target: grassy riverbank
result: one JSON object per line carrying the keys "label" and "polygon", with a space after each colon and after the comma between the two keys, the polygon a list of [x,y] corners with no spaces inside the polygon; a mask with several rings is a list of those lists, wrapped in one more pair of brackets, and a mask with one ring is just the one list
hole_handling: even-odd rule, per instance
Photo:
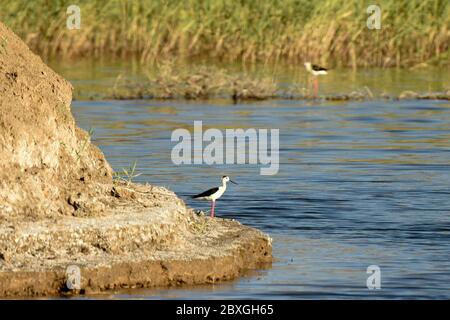
{"label": "grassy riverbank", "polygon": [[448,64],[450,43],[450,2],[446,0],[385,0],[378,3],[382,11],[381,30],[369,30],[366,25],[368,1],[352,0],[348,1],[332,0],[313,1],[305,0],[234,1],[213,0],[209,1],[191,0],[181,1],[145,0],[78,1],[81,11],[81,30],[70,30],[66,28],[67,8],[74,1],[66,0],[55,1],[47,0],[28,1],[14,0],[2,0],[0,19],[14,30],[36,51],[42,55],[49,56],[55,55],[67,57],[94,56],[111,56],[128,57],[136,54],[144,63],[167,57],[184,58],[207,56],[226,61],[260,62],[275,63],[280,62],[301,63],[307,59],[334,66],[379,66],[383,67],[400,66],[411,66],[421,63]]}

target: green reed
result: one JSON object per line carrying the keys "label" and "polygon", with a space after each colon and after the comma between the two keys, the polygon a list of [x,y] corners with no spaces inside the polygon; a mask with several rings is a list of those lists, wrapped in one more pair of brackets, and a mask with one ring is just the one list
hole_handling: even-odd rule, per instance
{"label": "green reed", "polygon": [[169,57],[178,58],[208,57],[226,62],[235,61],[246,63],[261,62],[270,63],[287,62],[296,64],[308,60],[329,65],[358,67],[379,66],[409,66],[424,62],[448,64],[450,43],[450,0],[381,0],[376,3],[382,8],[382,30],[369,30],[365,24],[368,17],[366,10],[371,1],[365,0],[323,0],[319,1],[303,0],[228,1],[224,0],[186,0],[180,1],[146,0],[80,0],[76,3],[81,7],[81,30],[70,30],[66,29],[67,7],[75,2],[71,0],[39,0],[33,1],[11,0],[1,0],[0,20],[17,32],[36,51],[44,56],[83,57],[115,56],[122,57],[138,56],[142,62],[150,62]]}

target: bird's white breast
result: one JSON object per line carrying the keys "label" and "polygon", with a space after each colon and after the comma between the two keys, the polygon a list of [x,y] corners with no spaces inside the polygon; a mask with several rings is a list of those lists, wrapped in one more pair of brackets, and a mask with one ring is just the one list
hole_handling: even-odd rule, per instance
{"label": "bird's white breast", "polygon": [[224,193],[226,189],[226,187],[222,186],[220,186],[218,191],[210,196],[210,199],[214,201],[221,197]]}
{"label": "bird's white breast", "polygon": [[312,74],[316,76],[321,75],[326,75],[328,74],[327,71],[323,70],[318,71],[312,70]]}

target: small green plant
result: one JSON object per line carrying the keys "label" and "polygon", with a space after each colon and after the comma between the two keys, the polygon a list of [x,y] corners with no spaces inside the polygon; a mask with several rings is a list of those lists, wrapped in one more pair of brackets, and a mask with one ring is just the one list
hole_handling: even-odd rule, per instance
{"label": "small green plant", "polygon": [[94,133],[94,129],[90,128],[85,138],[82,140],[77,149],[73,149],[69,150],[68,146],[63,142],[59,143],[71,152],[70,153],[76,158],[77,163],[79,163],[83,154],[87,148],[92,137]]}
{"label": "small green plant", "polygon": [[207,232],[208,228],[208,222],[205,218],[204,220],[193,222],[190,223],[190,225],[193,231],[197,232],[202,234]]}
{"label": "small green plant", "polygon": [[121,172],[114,172],[114,178],[122,181],[126,182],[127,186],[129,186],[133,181],[133,179],[141,175],[143,173],[140,173],[136,174],[136,169],[137,161],[134,161],[133,165],[132,165],[127,169],[123,168]]}
{"label": "small green plant", "polygon": [[70,108],[63,103],[61,101],[56,107],[56,111],[61,114],[66,119],[70,112]]}
{"label": "small green plant", "polygon": [[94,132],[93,128],[90,128],[87,135],[83,140],[79,146],[78,150],[74,150],[74,152],[78,163],[80,160],[82,155],[88,146],[91,139],[94,133]]}
{"label": "small green plant", "polygon": [[2,37],[0,41],[0,50],[2,54],[5,53],[6,53],[7,49],[8,42],[7,39],[6,39]]}

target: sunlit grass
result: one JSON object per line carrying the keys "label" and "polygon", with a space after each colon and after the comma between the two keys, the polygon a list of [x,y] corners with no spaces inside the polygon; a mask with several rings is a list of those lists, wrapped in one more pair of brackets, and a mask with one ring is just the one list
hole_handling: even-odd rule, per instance
{"label": "sunlit grass", "polygon": [[289,61],[296,63],[311,60],[333,66],[394,66],[413,65],[423,62],[448,63],[450,38],[450,2],[446,0],[386,0],[376,2],[382,9],[382,30],[369,30],[366,25],[368,15],[366,10],[371,1],[352,0],[348,1],[334,0],[311,1],[307,0],[226,1],[222,0],[203,1],[199,0],[170,1],[120,0],[103,1],[97,0],[80,0],[75,3],[81,7],[81,30],[70,30],[66,28],[66,8],[74,2],[70,0],[41,0],[33,1],[11,0],[2,0],[0,19],[21,36],[35,50],[44,55],[81,56],[99,56],[112,55],[122,57],[137,55],[144,63],[168,57],[189,57],[206,56],[226,61],[241,61],[245,63]]}

